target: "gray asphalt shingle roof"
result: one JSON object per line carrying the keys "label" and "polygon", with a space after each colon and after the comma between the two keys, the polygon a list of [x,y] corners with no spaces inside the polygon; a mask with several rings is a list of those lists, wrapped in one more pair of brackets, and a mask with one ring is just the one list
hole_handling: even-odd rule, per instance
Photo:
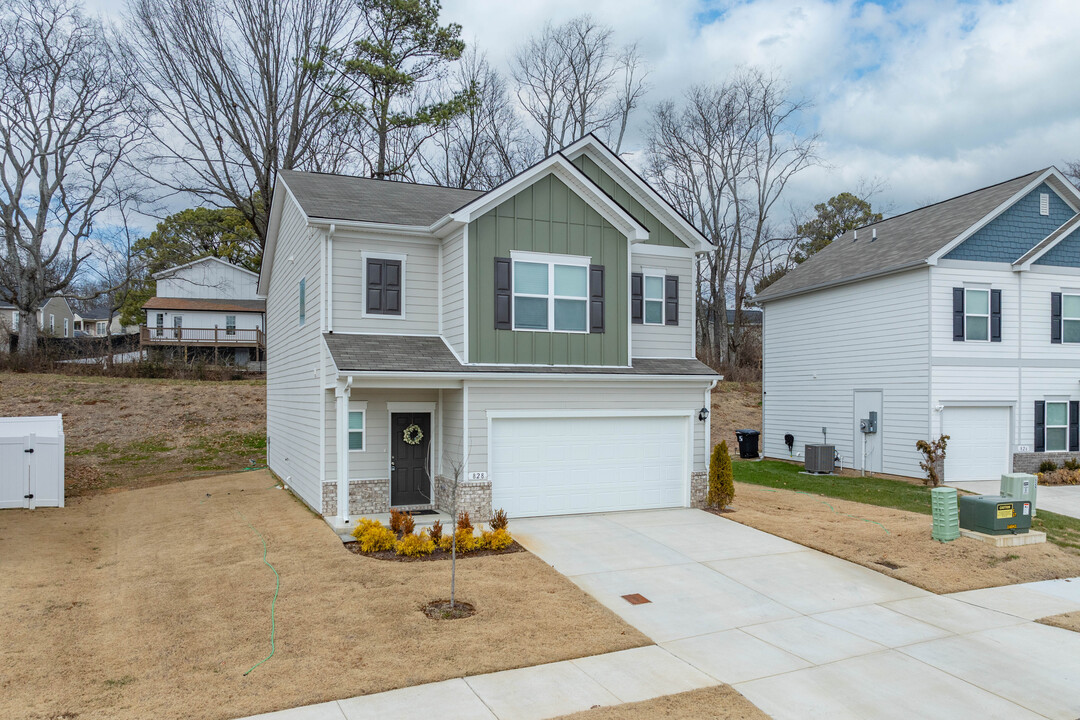
{"label": "gray asphalt shingle roof", "polygon": [[339,370],[345,372],[393,372],[397,373],[420,372],[471,373],[539,373],[700,376],[705,377],[718,375],[713,369],[694,359],[634,358],[630,368],[603,368],[505,365],[491,366],[461,365],[440,337],[417,336],[339,334],[326,333],[323,337]]}
{"label": "gray asphalt shingle roof", "polygon": [[[857,242],[851,230],[761,292],[754,301],[768,301],[791,295],[909,268],[925,263],[928,258],[1037,178],[1045,170],[1039,170],[1026,175],[859,228]],[[876,241],[871,241],[875,229],[877,233]]]}
{"label": "gray asphalt shingle roof", "polygon": [[308,217],[402,225],[427,226],[485,193],[479,191],[348,176],[283,170],[278,172]]}

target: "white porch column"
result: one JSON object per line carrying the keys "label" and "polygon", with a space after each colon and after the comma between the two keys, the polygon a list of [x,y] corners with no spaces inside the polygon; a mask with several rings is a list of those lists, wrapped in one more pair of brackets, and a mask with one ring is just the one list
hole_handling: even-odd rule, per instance
{"label": "white porch column", "polygon": [[348,430],[352,377],[350,376],[343,384],[339,384],[335,391],[336,398],[337,462],[337,511],[338,523],[343,526],[348,524],[350,520],[349,509],[349,441]]}

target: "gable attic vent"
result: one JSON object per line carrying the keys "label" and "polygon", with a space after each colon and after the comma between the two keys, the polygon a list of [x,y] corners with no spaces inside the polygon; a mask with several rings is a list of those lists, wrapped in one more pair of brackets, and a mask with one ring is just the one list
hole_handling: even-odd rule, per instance
{"label": "gable attic vent", "polygon": [[1040,215],[1047,216],[1049,215],[1049,193],[1040,193]]}

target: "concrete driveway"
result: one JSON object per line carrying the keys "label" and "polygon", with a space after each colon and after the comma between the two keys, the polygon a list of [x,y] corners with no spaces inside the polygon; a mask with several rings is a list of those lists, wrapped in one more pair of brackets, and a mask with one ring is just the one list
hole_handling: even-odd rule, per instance
{"label": "concrete driveway", "polygon": [[[1055,718],[1074,720],[1080,716],[1080,634],[1032,623],[1033,618],[1080,609],[1080,581],[1057,581],[939,596],[875,572],[702,511],[677,509],[654,511],[514,520],[512,529],[516,539],[668,651],[714,679],[731,684],[764,711],[778,719],[839,718]],[[631,605],[623,595],[641,595],[649,602]]]}
{"label": "concrete driveway", "polygon": [[[1080,486],[1046,486],[1040,485],[1037,489],[1036,508],[1080,519]],[[980,494],[998,494],[1000,489],[1000,481],[974,481],[970,482],[947,483],[948,486]]]}

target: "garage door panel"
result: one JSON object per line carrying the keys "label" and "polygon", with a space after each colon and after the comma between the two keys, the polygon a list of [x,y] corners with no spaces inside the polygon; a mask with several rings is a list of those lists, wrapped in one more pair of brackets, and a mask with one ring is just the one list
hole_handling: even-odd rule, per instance
{"label": "garage door panel", "polygon": [[590,417],[586,418],[498,418],[491,422],[491,476],[494,507],[503,508],[511,517],[680,506],[686,503],[688,420],[682,417]]}
{"label": "garage door panel", "polygon": [[949,436],[945,464],[945,481],[956,482],[999,479],[1001,474],[1009,472],[1011,447],[1010,434],[1010,407],[947,407],[943,412],[942,425],[943,433]]}

